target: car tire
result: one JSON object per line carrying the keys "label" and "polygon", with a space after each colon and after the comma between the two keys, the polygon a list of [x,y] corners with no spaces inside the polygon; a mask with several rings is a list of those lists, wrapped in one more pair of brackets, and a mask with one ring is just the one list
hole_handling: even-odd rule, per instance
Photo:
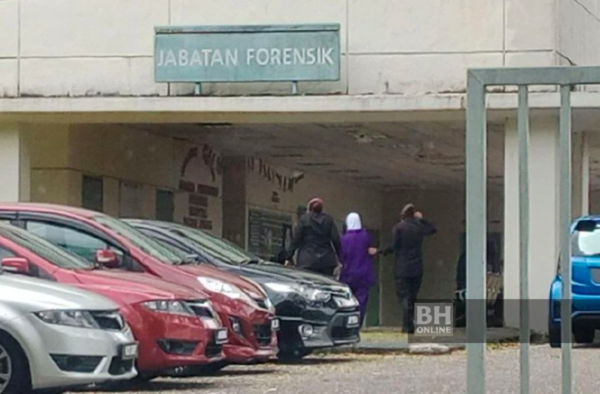
{"label": "car tire", "polygon": [[573,335],[575,342],[581,344],[591,344],[594,342],[595,334],[595,330],[593,329],[578,329],[574,330]]}
{"label": "car tire", "polygon": [[157,374],[149,373],[137,373],[139,374],[128,382],[130,382],[135,385],[136,384],[145,384],[157,378],[158,376]]}
{"label": "car tire", "polygon": [[560,348],[561,346],[561,331],[560,327],[555,327],[551,324],[549,324],[548,330],[549,340],[549,344],[551,348]]}
{"label": "car tire", "polygon": [[31,381],[28,361],[26,355],[16,341],[6,334],[0,332],[0,374],[5,377],[0,379],[0,394],[25,394],[31,392]]}

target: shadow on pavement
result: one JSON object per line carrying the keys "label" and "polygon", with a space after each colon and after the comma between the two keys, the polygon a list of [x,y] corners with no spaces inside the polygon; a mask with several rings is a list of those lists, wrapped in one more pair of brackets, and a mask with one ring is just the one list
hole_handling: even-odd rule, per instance
{"label": "shadow on pavement", "polygon": [[294,360],[279,360],[275,362],[278,365],[294,365],[301,366],[318,365],[339,364],[348,363],[356,361],[355,359],[351,358],[304,358],[306,359]]}
{"label": "shadow on pavement", "polygon": [[212,376],[215,377],[240,376],[253,375],[265,375],[272,374],[277,371],[273,369],[257,369],[239,370],[231,369],[233,370],[225,369]]}
{"label": "shadow on pavement", "polygon": [[176,390],[199,390],[211,388],[214,384],[208,382],[188,381],[183,378],[178,378],[180,379],[158,380],[141,383],[130,383],[126,382],[88,389],[75,391],[79,393],[115,393],[136,392],[140,391],[147,392],[166,392]]}

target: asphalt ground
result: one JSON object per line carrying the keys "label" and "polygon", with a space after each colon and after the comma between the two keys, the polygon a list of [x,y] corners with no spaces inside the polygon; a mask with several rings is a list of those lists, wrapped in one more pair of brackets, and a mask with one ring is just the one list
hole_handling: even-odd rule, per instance
{"label": "asphalt ground", "polygon": [[[123,387],[118,389],[88,390],[87,393],[115,393],[148,394],[152,393],[181,394],[203,393],[208,394],[299,394],[342,393],[346,394],[409,393],[466,393],[466,352],[461,351],[439,356],[420,356],[404,354],[388,355],[373,355],[343,354],[312,356],[296,364],[283,364],[273,363],[250,366],[230,366],[216,376],[180,379],[159,379],[135,388]],[[517,344],[489,350],[486,357],[487,379],[486,393],[519,393],[519,352]],[[561,362],[559,349],[552,349],[545,345],[531,346],[531,393],[550,394],[561,392]],[[599,392],[600,348],[585,348],[573,350],[573,371],[574,393],[591,394]]]}

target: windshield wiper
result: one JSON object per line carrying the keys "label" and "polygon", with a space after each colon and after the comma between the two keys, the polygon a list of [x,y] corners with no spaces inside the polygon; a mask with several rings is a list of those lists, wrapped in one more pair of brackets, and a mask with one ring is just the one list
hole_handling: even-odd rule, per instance
{"label": "windshield wiper", "polygon": [[239,264],[244,265],[256,265],[260,263],[261,262],[257,259],[255,258],[253,259],[248,259],[244,260]]}

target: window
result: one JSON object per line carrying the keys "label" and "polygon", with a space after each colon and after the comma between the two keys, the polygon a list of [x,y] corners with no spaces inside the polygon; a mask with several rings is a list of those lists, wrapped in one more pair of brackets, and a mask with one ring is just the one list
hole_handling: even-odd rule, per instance
{"label": "window", "polygon": [[174,194],[172,191],[164,190],[156,190],[156,219],[162,221],[174,222]]}
{"label": "window", "polygon": [[143,217],[143,189],[142,185],[124,182],[120,182],[120,216],[126,218],[138,218]]}
{"label": "window", "polygon": [[176,264],[181,261],[180,257],[164,247],[152,239],[147,237],[136,229],[125,222],[105,215],[96,215],[93,220],[109,229],[126,238],[145,253],[154,257],[167,264]]}
{"label": "window", "polygon": [[572,256],[581,257],[600,256],[600,227],[596,225],[596,228],[592,231],[575,231],[572,237]]}
{"label": "window", "polygon": [[54,244],[59,246],[89,261],[94,262],[96,251],[100,249],[105,249],[109,247],[105,242],[97,238],[77,230],[57,225],[44,222],[28,221],[26,225],[28,231],[49,241]]}
{"label": "window", "polygon": [[103,178],[99,177],[83,176],[82,185],[82,207],[86,209],[95,210],[93,211],[103,212]]}
{"label": "window", "polygon": [[7,249],[0,247],[0,260],[1,260],[7,257],[15,257],[14,253],[13,253]]}

